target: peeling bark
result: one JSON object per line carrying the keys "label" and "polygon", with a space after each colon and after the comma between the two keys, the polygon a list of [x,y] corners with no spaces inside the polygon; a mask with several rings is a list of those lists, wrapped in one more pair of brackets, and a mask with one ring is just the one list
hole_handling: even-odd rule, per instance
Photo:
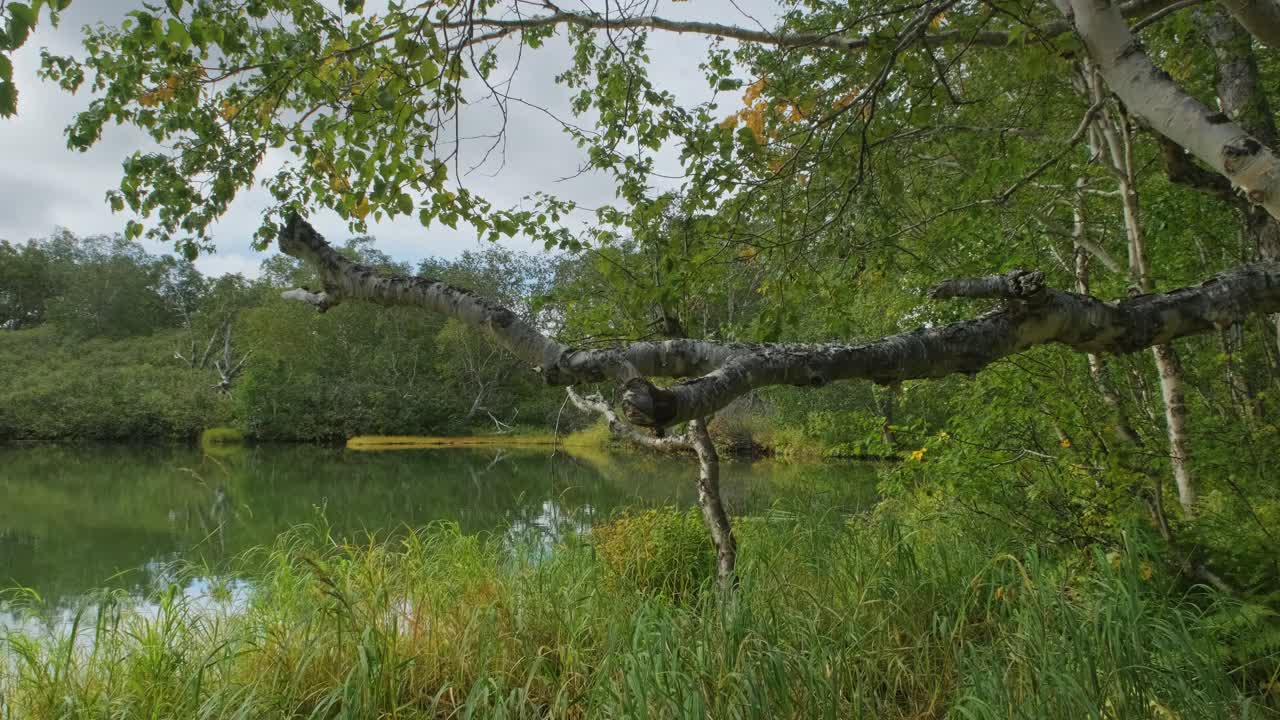
{"label": "peeling bark", "polygon": [[1111,89],[1124,103],[1127,109],[1156,131],[1172,140],[1228,178],[1234,186],[1243,189],[1250,201],[1261,206],[1273,217],[1280,217],[1280,160],[1264,143],[1221,112],[1213,112],[1183,90],[1165,73],[1156,67],[1134,38],[1116,4],[1095,0],[1054,0],[1075,29]]}
{"label": "peeling bark", "polygon": [[[1213,49],[1218,63],[1216,87],[1222,111],[1268,145],[1274,147],[1277,139],[1277,127],[1266,95],[1263,90],[1250,36],[1220,8],[1216,6],[1198,15],[1203,32]],[[1244,230],[1250,242],[1264,260],[1280,259],[1280,222],[1263,210],[1247,203],[1233,203],[1241,215]],[[1223,4],[1240,6],[1269,4],[1275,9],[1274,0],[1262,0],[1262,2],[1237,2]],[[1270,318],[1280,337],[1280,315]]]}
{"label": "peeling bark", "polygon": [[719,483],[719,459],[706,427],[706,419],[696,419],[689,422],[689,432],[692,445],[699,459],[698,503],[717,552],[717,576],[722,588],[729,589],[736,585],[736,540],[722,502]]}
{"label": "peeling bark", "polygon": [[[662,427],[709,416],[749,390],[770,385],[820,386],[838,380],[869,379],[883,384],[910,379],[937,378],[956,373],[975,373],[994,361],[1040,344],[1059,343],[1081,352],[1126,353],[1231,326],[1254,313],[1280,311],[1280,262],[1248,264],[1219,274],[1199,286],[1107,302],[1090,296],[1044,288],[1041,274],[1016,271],[1006,275],[941,283],[932,296],[1006,299],[1002,306],[977,318],[900,334],[861,344],[760,344],[678,340],[638,342],[607,349],[575,350],[545,337],[510,311],[462,289],[423,278],[385,277],[341,257],[306,223],[294,217],[281,235],[281,249],[317,269],[326,287],[322,292],[294,290],[285,295],[325,308],[346,299],[423,307],[493,331],[498,339],[519,356],[538,367],[547,383],[566,386],[615,379],[624,387],[622,407],[628,421],[646,427]],[[648,377],[693,378],[666,388],[653,386]]]}

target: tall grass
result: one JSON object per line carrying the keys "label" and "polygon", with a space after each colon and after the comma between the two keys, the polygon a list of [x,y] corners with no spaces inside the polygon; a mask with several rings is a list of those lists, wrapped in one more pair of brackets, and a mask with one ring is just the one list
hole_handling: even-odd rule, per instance
{"label": "tall grass", "polygon": [[[1226,651],[1267,619],[1216,596],[1180,592],[1138,547],[1064,560],[1026,550],[1011,554],[990,537],[936,521],[902,527],[888,514],[849,521],[817,521],[779,513],[741,523],[741,588],[730,598],[709,586],[674,594],[665,590],[670,574],[629,571],[628,563],[683,562],[664,550],[601,553],[588,538],[568,538],[551,555],[499,536],[466,536],[443,524],[360,546],[336,543],[321,527],[298,528],[242,562],[259,579],[245,603],[221,610],[173,588],[157,593],[148,613],[132,612],[111,597],[57,632],[9,631],[0,650],[0,717],[9,718],[866,718],[1278,718],[1277,653],[1260,652],[1244,661]],[[652,528],[650,520],[622,526]]]}

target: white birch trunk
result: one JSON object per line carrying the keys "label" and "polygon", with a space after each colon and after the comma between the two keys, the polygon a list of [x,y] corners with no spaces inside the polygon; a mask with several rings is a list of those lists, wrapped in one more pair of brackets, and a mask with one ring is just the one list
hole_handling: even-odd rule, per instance
{"label": "white birch trunk", "polygon": [[1268,147],[1223,113],[1212,111],[1186,92],[1154,64],[1136,41],[1116,4],[1102,0],[1054,0],[1078,34],[1111,90],[1123,101],[1128,111],[1141,119],[1156,131],[1174,141],[1230,180],[1234,186],[1243,190],[1251,202],[1263,207],[1274,217],[1280,218],[1280,160]]}

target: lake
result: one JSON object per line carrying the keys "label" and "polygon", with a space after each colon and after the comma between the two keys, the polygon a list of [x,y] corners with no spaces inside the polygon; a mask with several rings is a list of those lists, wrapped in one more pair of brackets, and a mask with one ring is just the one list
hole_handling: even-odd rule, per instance
{"label": "lake", "polygon": [[[88,590],[105,587],[140,594],[168,581],[177,560],[207,565],[214,574],[222,562],[255,546],[271,544],[282,530],[300,523],[327,524],[336,540],[366,540],[370,533],[384,537],[403,527],[453,520],[466,532],[531,533],[550,542],[567,530],[581,530],[628,507],[695,504],[693,460],[617,454],[490,449],[443,449],[370,452],[302,445],[212,449],[173,447],[0,448],[0,588],[25,587],[37,592],[49,609],[73,607]],[[741,515],[776,507],[796,512],[838,514],[856,512],[874,502],[875,468],[853,464],[793,464],[724,462],[721,483],[730,514]]]}

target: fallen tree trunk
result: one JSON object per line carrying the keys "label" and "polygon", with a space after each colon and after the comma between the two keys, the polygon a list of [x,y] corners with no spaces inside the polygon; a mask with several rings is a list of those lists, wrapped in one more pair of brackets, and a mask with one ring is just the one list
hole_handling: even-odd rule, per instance
{"label": "fallen tree trunk", "polygon": [[[881,383],[977,372],[994,361],[1042,344],[1059,343],[1083,353],[1129,353],[1188,336],[1227,328],[1252,314],[1280,312],[1280,262],[1246,264],[1214,276],[1201,285],[1109,302],[1091,296],[1045,288],[1042,273],[1018,270],[1005,275],[944,281],[929,292],[934,299],[963,297],[1003,300],[1001,307],[976,318],[856,344],[771,344],[725,343],[686,339],[631,343],[607,349],[576,350],[550,338],[506,308],[460,288],[426,278],[385,276],[342,257],[308,224],[295,215],[279,235],[280,249],[316,269],[324,286],[320,292],[297,288],[283,294],[287,298],[308,302],[323,310],[343,300],[363,300],[389,305],[419,306],[490,330],[511,350],[534,365],[549,384],[566,386],[612,380],[625,386],[621,409],[629,422],[646,427],[663,427],[711,415],[751,389],[772,385],[820,386],[837,380],[866,379]],[[672,387],[658,388],[648,378],[686,378]]]}

